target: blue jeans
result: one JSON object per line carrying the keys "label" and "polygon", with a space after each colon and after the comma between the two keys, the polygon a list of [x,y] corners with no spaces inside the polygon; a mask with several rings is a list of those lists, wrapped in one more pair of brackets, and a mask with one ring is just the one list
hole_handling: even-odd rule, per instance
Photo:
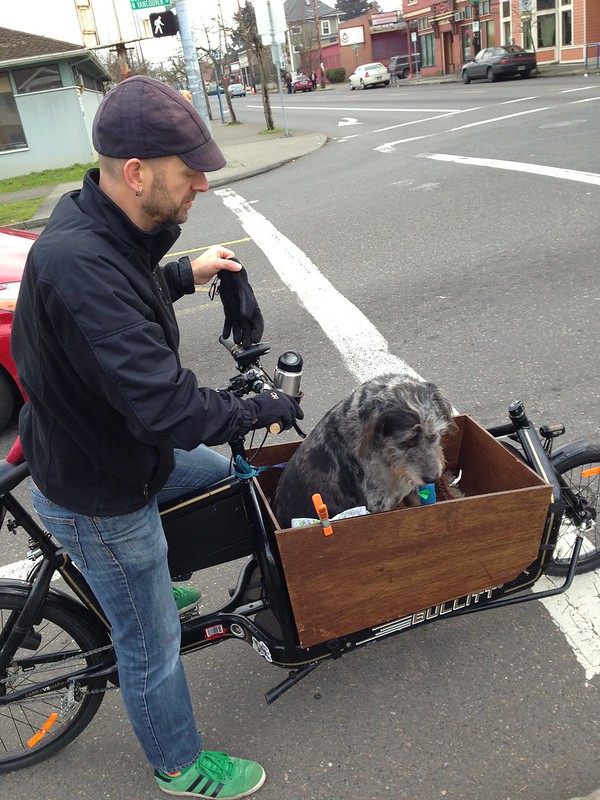
{"label": "blue jeans", "polygon": [[180,622],[173,596],[171,580],[167,564],[167,546],[158,511],[158,502],[207,485],[230,474],[230,460],[203,446],[191,451],[175,450],[176,465],[164,488],[146,507],[133,513],[112,517],[89,517],[72,512],[49,501],[33,486],[33,506],[48,530],[67,551],[85,577],[111,623],[123,699],[131,724],[150,764],[163,773],[183,769],[193,763],[202,749],[202,737],[196,726],[188,688],[180,656]]}

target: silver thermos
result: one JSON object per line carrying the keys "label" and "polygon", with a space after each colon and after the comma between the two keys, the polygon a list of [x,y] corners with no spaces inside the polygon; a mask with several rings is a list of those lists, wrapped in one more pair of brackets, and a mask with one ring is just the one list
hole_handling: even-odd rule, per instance
{"label": "silver thermos", "polygon": [[299,402],[303,394],[300,389],[303,369],[303,360],[301,355],[297,352],[293,350],[288,350],[279,357],[273,377],[273,381],[276,388],[293,397]]}

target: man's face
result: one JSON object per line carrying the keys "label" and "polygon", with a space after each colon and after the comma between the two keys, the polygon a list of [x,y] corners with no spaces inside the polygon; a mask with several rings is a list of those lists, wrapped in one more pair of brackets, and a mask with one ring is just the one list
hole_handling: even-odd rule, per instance
{"label": "man's face", "polygon": [[151,165],[151,178],[150,185],[144,189],[141,199],[141,209],[148,222],[148,230],[152,229],[168,223],[180,224],[186,221],[197,192],[206,192],[208,188],[208,182],[205,173],[196,171],[184,164],[178,156],[165,157],[144,162]]}

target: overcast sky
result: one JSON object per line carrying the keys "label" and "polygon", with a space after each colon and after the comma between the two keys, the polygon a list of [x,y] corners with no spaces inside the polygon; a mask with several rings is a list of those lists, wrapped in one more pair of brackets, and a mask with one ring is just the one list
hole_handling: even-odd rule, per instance
{"label": "overcast sky", "polygon": [[[2,8],[0,19],[0,26],[76,43],[82,42],[75,6],[75,0],[19,0],[12,2],[1,0]],[[138,38],[141,29],[139,20],[148,17],[150,10],[132,11],[130,0],[91,0],[102,44],[116,41],[121,38],[125,40]],[[188,12],[196,32],[206,25],[211,27],[211,19],[217,16],[220,5],[224,19],[229,20],[238,6],[238,0],[200,0],[188,0]],[[159,61],[167,57],[174,48],[179,49],[179,37],[166,37],[143,44],[146,58]],[[398,0],[379,0],[382,11],[393,10],[402,5]]]}

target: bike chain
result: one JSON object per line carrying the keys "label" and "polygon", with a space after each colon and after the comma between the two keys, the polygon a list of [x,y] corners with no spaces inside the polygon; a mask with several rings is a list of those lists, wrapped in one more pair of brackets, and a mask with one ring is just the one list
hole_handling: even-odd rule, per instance
{"label": "bike chain", "polygon": [[[77,655],[62,660],[59,665],[49,665],[45,667],[41,666],[35,668],[37,672],[43,672],[56,670],[74,661],[79,661],[83,658],[95,655],[99,653],[114,649],[113,645],[109,644],[90,651],[86,651]],[[120,688],[116,686],[106,686],[100,689],[87,689],[85,694],[92,694],[101,693]],[[0,685],[7,685],[12,679],[10,676],[0,680]],[[39,697],[34,697],[18,701],[21,703],[38,701]],[[69,686],[73,685],[77,682],[77,678],[71,681],[67,679]],[[44,693],[44,697],[54,696],[54,693]],[[61,695],[58,692],[56,694]]]}

